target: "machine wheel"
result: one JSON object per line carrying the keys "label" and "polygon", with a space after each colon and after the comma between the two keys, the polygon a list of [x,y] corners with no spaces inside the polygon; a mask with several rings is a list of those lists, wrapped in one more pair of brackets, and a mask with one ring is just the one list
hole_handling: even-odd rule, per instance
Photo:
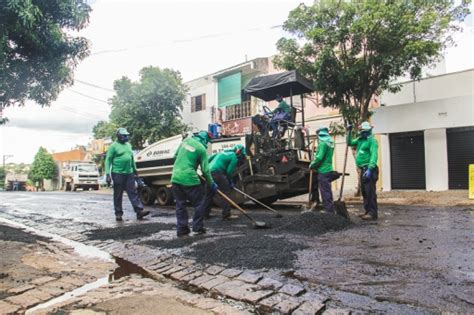
{"label": "machine wheel", "polygon": [[71,184],[72,183],[69,182],[65,183],[65,191],[71,191]]}
{"label": "machine wheel", "polygon": [[156,196],[157,201],[160,206],[164,206],[168,205],[172,203],[173,199],[172,193],[170,189],[166,187],[159,187],[157,190]]}
{"label": "machine wheel", "polygon": [[147,186],[145,186],[139,190],[139,195],[140,199],[144,205],[152,205],[154,202],[156,198],[156,194],[155,190]]}
{"label": "machine wheel", "polygon": [[99,190],[100,185],[95,185],[94,187],[93,185],[93,190],[97,191],[98,190]]}

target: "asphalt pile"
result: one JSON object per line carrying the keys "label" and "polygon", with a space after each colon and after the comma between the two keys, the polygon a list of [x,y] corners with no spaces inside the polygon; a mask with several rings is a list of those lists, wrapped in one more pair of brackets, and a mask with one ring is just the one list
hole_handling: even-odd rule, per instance
{"label": "asphalt pile", "polygon": [[282,269],[293,268],[293,262],[297,257],[296,251],[308,248],[307,246],[290,241],[282,237],[276,237],[257,235],[250,236],[246,234],[241,236],[221,238],[215,242],[211,242],[197,243],[190,254],[197,262],[205,264],[222,264],[236,268],[269,269],[273,268]]}
{"label": "asphalt pile", "polygon": [[48,239],[44,237],[31,234],[28,233],[22,230],[17,228],[13,228],[9,226],[4,225],[0,225],[0,241],[12,241],[25,243],[30,244],[36,243],[36,241],[47,241]]}
{"label": "asphalt pile", "polygon": [[257,221],[264,221],[272,229],[253,229],[249,220],[242,215],[236,220],[222,221],[218,216],[205,221],[205,226],[210,230],[209,234],[169,240],[153,240],[144,242],[145,245],[165,249],[186,249],[198,263],[221,264],[236,268],[267,269],[275,268],[282,269],[293,268],[293,263],[297,255],[297,251],[305,249],[308,247],[291,239],[291,235],[316,235],[328,232],[341,230],[352,226],[350,221],[337,215],[314,212],[287,215],[282,218],[277,218],[272,214],[260,211],[250,213]]}
{"label": "asphalt pile", "polygon": [[[351,226],[351,221],[344,218],[338,215],[316,212],[307,212],[302,214],[289,217],[285,217],[285,223],[276,225],[274,230],[285,233],[308,235],[316,235],[332,231],[338,231],[347,228]],[[281,219],[275,219],[272,221],[279,220],[283,220]]]}

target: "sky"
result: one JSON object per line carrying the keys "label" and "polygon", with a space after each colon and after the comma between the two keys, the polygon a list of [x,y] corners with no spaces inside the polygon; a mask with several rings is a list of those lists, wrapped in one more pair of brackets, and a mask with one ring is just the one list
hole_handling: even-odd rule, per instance
{"label": "sky", "polygon": [[[125,76],[137,81],[140,68],[148,66],[156,66],[180,71],[185,82],[258,57],[267,57],[276,53],[275,42],[286,34],[280,29],[290,10],[302,2],[309,4],[313,1],[291,0],[210,0],[206,1],[180,0],[90,0],[92,10],[89,26],[78,33],[91,41],[91,55],[81,62],[75,72],[75,85],[65,89],[49,107],[42,108],[31,101],[23,107],[11,107],[4,110],[4,115],[10,119],[8,124],[0,127],[0,156],[9,155],[7,162],[31,163],[39,147],[43,146],[50,152],[66,151],[78,145],[86,145],[92,138],[92,127],[100,120],[107,120],[110,108],[107,102],[113,95],[113,81]],[[459,46],[447,52],[453,57],[446,59],[446,69],[450,72],[474,67],[472,16],[468,23],[471,28],[457,36]]]}

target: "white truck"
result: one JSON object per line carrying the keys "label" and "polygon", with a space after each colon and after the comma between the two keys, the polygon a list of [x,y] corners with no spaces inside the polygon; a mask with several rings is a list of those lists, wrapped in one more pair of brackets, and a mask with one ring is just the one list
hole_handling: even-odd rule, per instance
{"label": "white truck", "polygon": [[[170,188],[170,182],[174,161],[174,155],[183,139],[183,135],[179,135],[161,140],[152,144],[138,153],[135,157],[135,159],[139,176],[143,178],[147,186],[140,190],[140,198],[144,204],[151,205],[156,200],[159,205],[167,205],[173,202],[172,194]],[[233,138],[217,139],[208,145],[208,155],[216,153],[232,147],[237,144],[245,144],[245,137],[231,137]]]}
{"label": "white truck", "polygon": [[61,186],[64,191],[75,191],[79,188],[85,190],[93,189],[94,190],[99,190],[99,172],[97,167],[95,163],[91,161],[70,161],[62,163],[61,172]]}

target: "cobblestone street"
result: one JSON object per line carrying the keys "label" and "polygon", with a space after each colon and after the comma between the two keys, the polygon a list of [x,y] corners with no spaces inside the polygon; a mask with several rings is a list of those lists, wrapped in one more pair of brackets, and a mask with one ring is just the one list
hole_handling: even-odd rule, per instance
{"label": "cobblestone street", "polygon": [[54,313],[60,310],[79,314],[85,309],[97,313],[145,313],[159,306],[163,313],[201,313],[235,314],[244,313],[343,314],[365,312],[403,314],[438,313],[445,311],[467,313],[472,312],[474,291],[473,244],[473,210],[468,207],[381,206],[381,220],[376,223],[362,223],[356,216],[358,205],[350,205],[352,224],[338,217],[334,218],[312,213],[301,215],[299,207],[282,204],[275,207],[285,215],[280,219],[255,208],[249,208],[251,215],[272,225],[272,229],[253,230],[244,216],[232,222],[223,222],[217,216],[206,221],[207,235],[176,239],[174,208],[153,208],[151,218],[137,222],[131,209],[125,209],[125,222],[115,223],[111,207],[111,199],[108,195],[79,192],[75,193],[1,193],[0,212],[2,263],[0,286],[0,312]]}

